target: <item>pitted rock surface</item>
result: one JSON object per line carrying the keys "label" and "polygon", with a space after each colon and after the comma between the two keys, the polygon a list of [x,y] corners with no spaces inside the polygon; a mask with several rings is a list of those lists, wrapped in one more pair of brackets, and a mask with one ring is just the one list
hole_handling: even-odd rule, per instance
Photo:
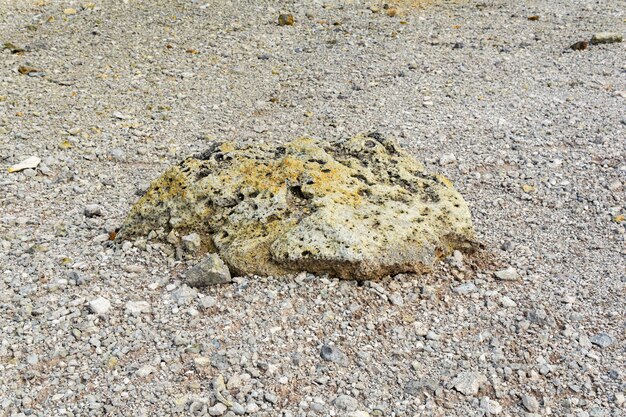
{"label": "pitted rock surface", "polygon": [[396,142],[376,132],[337,142],[329,143],[303,137],[284,145],[259,145],[239,147],[231,143],[214,144],[211,148],[170,168],[152,183],[147,192],[133,207],[120,232],[121,239],[152,234],[164,238],[173,232],[181,236],[196,232],[201,238],[200,252],[217,252],[233,272],[238,274],[285,275],[304,270],[349,279],[374,279],[399,273],[422,272],[429,269],[436,259],[447,255],[456,249],[472,249],[474,236],[468,205],[443,175],[426,173],[421,164],[399,147]]}

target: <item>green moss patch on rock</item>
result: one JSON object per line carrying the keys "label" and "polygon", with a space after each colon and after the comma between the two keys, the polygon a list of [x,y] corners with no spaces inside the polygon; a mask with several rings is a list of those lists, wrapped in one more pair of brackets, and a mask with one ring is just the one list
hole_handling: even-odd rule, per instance
{"label": "green moss patch on rock", "polygon": [[146,194],[134,205],[119,234],[120,238],[139,237],[158,230],[161,237],[174,232],[180,236],[194,232],[201,237],[201,252],[217,252],[235,274],[285,275],[303,271],[349,279],[374,279],[399,273],[423,272],[431,267],[436,259],[447,255],[456,249],[464,250],[473,248],[474,234],[468,206],[449,180],[441,175],[427,173],[421,164],[399,147],[396,142],[376,132],[342,141],[329,143],[303,137],[284,145],[237,146],[231,143],[214,144],[206,151],[170,168],[152,183]]}

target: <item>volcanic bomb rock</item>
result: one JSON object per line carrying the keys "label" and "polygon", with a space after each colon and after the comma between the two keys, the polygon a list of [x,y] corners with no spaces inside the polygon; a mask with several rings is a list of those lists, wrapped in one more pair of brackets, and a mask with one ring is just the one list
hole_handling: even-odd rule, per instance
{"label": "volcanic bomb rock", "polygon": [[419,273],[428,270],[437,258],[446,256],[456,249],[469,250],[474,247],[474,234],[468,206],[449,180],[442,175],[429,173],[393,140],[378,133],[371,133],[336,142],[325,142],[303,137],[283,145],[238,145],[231,143],[216,143],[204,152],[167,169],[149,188],[131,210],[119,234],[121,239],[148,235],[151,231],[163,240],[173,232],[181,236],[196,232],[200,237],[199,253],[217,252],[234,274],[284,275],[305,271],[348,279],[373,279],[400,273]]}

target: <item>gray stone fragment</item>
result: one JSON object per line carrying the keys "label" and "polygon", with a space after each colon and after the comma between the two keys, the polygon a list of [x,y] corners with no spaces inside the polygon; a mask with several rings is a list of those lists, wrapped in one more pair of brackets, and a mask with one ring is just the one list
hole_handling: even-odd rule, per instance
{"label": "gray stone fragment", "polygon": [[352,412],[356,410],[358,406],[358,401],[354,398],[348,395],[340,395],[335,399],[333,403],[336,408],[342,411]]}
{"label": "gray stone fragment", "polygon": [[522,395],[522,403],[527,410],[532,413],[535,413],[539,411],[540,405],[538,401],[534,396],[526,394],[528,395]]}
{"label": "gray stone fragment", "polygon": [[454,292],[462,295],[466,295],[474,292],[478,290],[475,284],[471,282],[467,282],[467,283],[462,284],[454,288],[453,289]]}
{"label": "gray stone fragment", "polygon": [[109,151],[109,156],[110,154],[111,158],[118,161],[123,159],[125,154],[123,150],[119,148],[116,148]]}
{"label": "gray stone fragment", "polygon": [[138,377],[146,377],[155,371],[155,369],[153,366],[149,365],[144,365],[138,369],[135,373]]}
{"label": "gray stone fragment", "polygon": [[599,406],[593,406],[589,411],[589,416],[592,417],[607,417],[607,413],[606,410]]}
{"label": "gray stone fragment", "polygon": [[457,159],[455,155],[453,154],[443,154],[440,158],[438,163],[442,166],[448,165],[456,163]]}
{"label": "gray stone fragment", "polygon": [[503,409],[501,405],[496,401],[489,398],[485,396],[481,398],[480,403],[480,409],[484,411],[488,415],[497,415],[501,413]]}
{"label": "gray stone fragment", "polygon": [[221,403],[218,403],[211,407],[210,407],[208,411],[210,416],[222,416],[227,410],[227,406]]}
{"label": "gray stone fragment", "polygon": [[101,315],[107,314],[111,307],[110,301],[105,298],[101,296],[89,302],[89,308],[94,314]]}
{"label": "gray stone fragment", "polygon": [[243,415],[246,413],[246,409],[244,406],[237,402],[234,402],[232,405],[231,410],[234,414],[239,415]]}
{"label": "gray stone fragment", "polygon": [[34,169],[28,168],[22,171],[23,175],[24,175],[31,178],[35,177],[37,172]]}
{"label": "gray stone fragment", "polygon": [[200,299],[200,306],[204,309],[208,309],[214,307],[217,303],[217,301],[215,297],[211,296],[205,296],[201,298]]}
{"label": "gray stone fragment", "polygon": [[397,293],[393,293],[389,295],[389,301],[392,305],[400,307],[404,306],[404,301],[401,295]]}
{"label": "gray stone fragment", "polygon": [[507,281],[514,281],[519,279],[520,277],[516,269],[512,267],[508,267],[508,268],[495,272],[494,274],[497,279]]}
{"label": "gray stone fragment", "polygon": [[[370,417],[370,415],[368,412],[360,410],[356,410],[358,411],[349,412],[351,413],[346,414],[346,417]],[[378,414],[376,415],[380,415],[382,414]]]}
{"label": "gray stone fragment", "polygon": [[481,372],[465,371],[458,374],[456,378],[451,383],[454,388],[461,393],[465,395],[476,395],[482,385],[484,385],[487,381],[487,379]]}
{"label": "gray stone fragment", "polygon": [[555,319],[547,314],[545,310],[541,309],[534,309],[536,310],[531,310],[527,312],[527,319],[532,323],[543,325],[547,325],[552,326],[556,324]]}
{"label": "gray stone fragment", "polygon": [[182,285],[181,287],[172,293],[172,297],[176,303],[180,306],[186,305],[188,304],[197,297],[197,292],[195,289],[191,288],[186,285]]}
{"label": "gray stone fragment", "polygon": [[433,341],[437,341],[441,340],[441,335],[440,335],[435,332],[431,330],[429,330],[426,336],[427,339]]}
{"label": "gray stone fragment", "polygon": [[591,337],[590,340],[591,343],[602,348],[606,348],[613,344],[615,342],[614,341],[613,337],[606,333],[600,333]]}
{"label": "gray stone fragment", "polygon": [[134,316],[138,316],[142,313],[146,313],[151,311],[151,307],[149,302],[145,301],[128,301],[125,306],[125,310],[126,314],[132,315]]}
{"label": "gray stone fragment", "polygon": [[264,399],[268,402],[272,404],[276,404],[277,403],[279,399],[277,395],[267,392],[264,395]]}
{"label": "gray stone fragment", "polygon": [[220,354],[215,353],[217,354],[212,355],[210,361],[211,365],[217,369],[222,370],[228,369],[230,366],[225,356]]}
{"label": "gray stone fragment", "polygon": [[186,271],[185,275],[187,284],[193,287],[204,287],[231,282],[232,278],[228,268],[222,260],[217,254],[212,253],[206,255],[202,261]]}
{"label": "gray stone fragment", "polygon": [[195,233],[188,234],[190,235],[183,236],[182,241],[183,249],[189,253],[193,253],[197,252],[200,248],[201,244],[201,238],[199,234]]}
{"label": "gray stone fragment", "polygon": [[206,415],[208,411],[206,402],[200,401],[193,401],[189,407],[189,411],[191,415]]}
{"label": "gray stone fragment", "polygon": [[411,380],[405,384],[404,389],[405,393],[414,396],[432,396],[435,392],[439,386],[439,380],[432,378],[421,378],[423,379]]}
{"label": "gray stone fragment", "polygon": [[334,346],[326,345],[321,346],[320,354],[321,358],[327,361],[333,362],[344,366],[348,364],[348,359],[346,355],[338,348]]}
{"label": "gray stone fragment", "polygon": [[233,389],[239,388],[242,384],[242,379],[240,375],[238,374],[234,374],[229,378],[227,383],[226,384],[226,388],[230,390]]}
{"label": "gray stone fragment", "polygon": [[68,278],[77,285],[77,286],[82,285],[89,281],[89,277],[82,274],[76,271],[72,271],[68,273]]}
{"label": "gray stone fragment", "polygon": [[90,204],[86,206],[85,205],[84,212],[85,216],[89,218],[98,217],[98,216],[102,216],[102,208],[100,205],[96,204]]}

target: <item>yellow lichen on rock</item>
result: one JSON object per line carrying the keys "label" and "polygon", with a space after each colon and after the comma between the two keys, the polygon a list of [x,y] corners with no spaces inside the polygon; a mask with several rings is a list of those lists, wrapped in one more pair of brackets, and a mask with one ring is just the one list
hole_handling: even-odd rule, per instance
{"label": "yellow lichen on rock", "polygon": [[119,235],[123,238],[149,234],[152,230],[161,238],[173,231],[181,235],[193,232],[200,234],[204,251],[217,251],[231,269],[239,274],[281,275],[306,270],[344,278],[371,279],[403,272],[420,272],[429,268],[436,259],[454,250],[471,248],[474,237],[469,209],[450,181],[442,175],[426,173],[422,165],[400,148],[396,142],[377,133],[372,133],[333,143],[327,143],[308,138],[301,138],[284,145],[237,146],[231,143],[216,144],[206,151],[170,168],[156,180],[132,209]]}

